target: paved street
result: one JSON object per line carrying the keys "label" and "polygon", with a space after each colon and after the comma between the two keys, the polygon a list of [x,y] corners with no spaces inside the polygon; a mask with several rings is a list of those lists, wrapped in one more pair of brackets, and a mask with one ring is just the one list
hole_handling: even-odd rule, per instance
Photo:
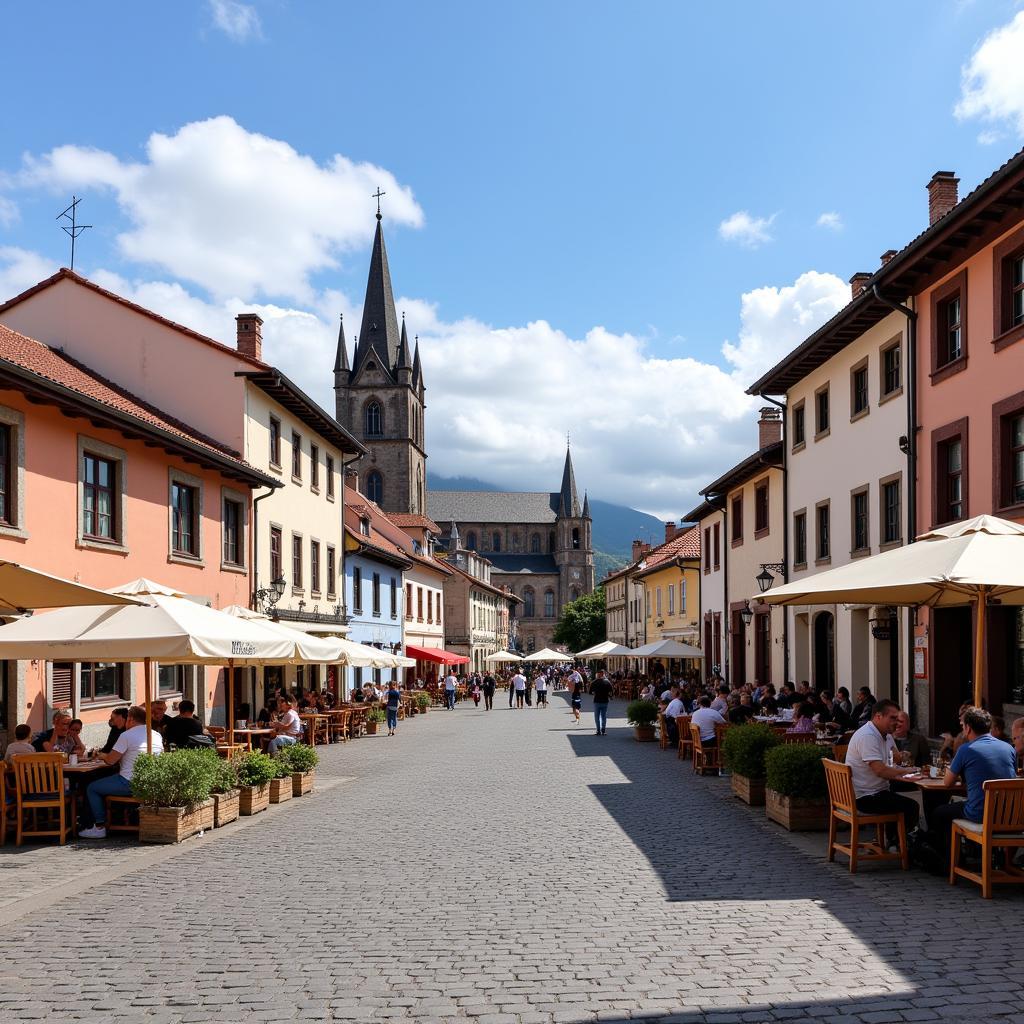
{"label": "paved street", "polygon": [[[726,781],[697,779],[669,753],[633,741],[617,701],[607,737],[594,736],[589,715],[575,728],[559,695],[548,710],[509,711],[499,696],[490,716],[467,705],[402,724],[395,740],[380,736],[326,749],[321,772],[330,788],[234,830],[165,851],[0,850],[0,920],[4,933],[0,978],[0,1021],[63,1020],[166,1022],[332,1020],[468,1021],[483,1024],[650,1020],[682,1022],[1024,1020],[1024,972],[1018,955],[1023,892],[1001,893],[985,904],[975,889],[886,868],[851,878],[842,867],[824,864],[821,836],[792,838],[729,798]],[[83,873],[92,857],[98,874]]]}

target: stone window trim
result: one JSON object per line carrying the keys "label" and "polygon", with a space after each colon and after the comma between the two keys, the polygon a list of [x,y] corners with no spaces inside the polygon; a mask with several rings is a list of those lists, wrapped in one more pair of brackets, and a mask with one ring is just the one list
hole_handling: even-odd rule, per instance
{"label": "stone window trim", "polygon": [[11,453],[14,464],[11,475],[11,484],[14,490],[14,503],[17,519],[15,524],[0,523],[0,536],[15,539],[28,539],[30,535],[26,527],[25,504],[25,414],[16,409],[0,405],[0,423],[12,428],[12,449]]}
{"label": "stone window trim", "polygon": [[303,481],[302,474],[302,435],[297,431],[292,429],[291,438],[291,476],[292,482],[301,485]]}
{"label": "stone window trim", "polygon": [[[869,356],[865,356],[850,368],[850,423],[855,422],[869,415],[871,410],[870,389]],[[868,392],[866,405],[861,410],[856,410],[856,376],[860,371],[864,371],[867,382]]]}
{"label": "stone window trim", "polygon": [[[326,595],[328,599],[336,598],[337,594],[337,584],[336,577],[338,570],[337,549],[336,545],[326,543],[325,551]],[[332,554],[334,557],[334,573],[328,571],[331,561]]]}
{"label": "stone window trim", "polygon": [[[968,321],[967,270],[965,268],[931,291],[929,299],[930,319],[929,343],[931,358],[930,380],[933,386],[966,369],[969,354]],[[939,349],[940,333],[939,316],[942,305],[958,293],[960,298],[961,355],[955,360],[939,365]]]}
{"label": "stone window trim", "polygon": [[994,351],[999,352],[1024,338],[1024,323],[1006,328],[1008,297],[1005,279],[1005,264],[1012,257],[1020,255],[1024,248],[1024,227],[1020,227],[993,248],[993,343]]}
{"label": "stone window trim", "polygon": [[[268,432],[268,444],[269,448],[268,463],[270,468],[279,472],[283,470],[281,459],[281,449],[282,424],[279,417],[270,414]],[[274,431],[276,425],[276,436]]]}
{"label": "stone window trim", "polygon": [[[323,577],[326,561],[325,546],[318,536],[310,536],[310,570],[309,574],[310,592],[310,597],[323,597]],[[319,557],[320,564],[318,570],[320,588],[313,590],[314,574],[313,569],[314,561],[312,556],[314,544],[318,545]]]}
{"label": "stone window trim", "polygon": [[[204,521],[204,487],[202,479],[177,468],[169,467],[168,471],[167,524],[168,530],[167,539],[167,562],[205,568]],[[195,488],[197,493],[196,527],[198,546],[198,554],[193,556],[175,551],[173,545],[173,503],[172,490],[175,483]]]}
{"label": "stone window trim", "polygon": [[[903,336],[901,332],[882,344],[879,349],[879,394],[878,405],[880,406],[902,395],[904,390],[903,382],[904,376],[903,347]],[[885,361],[886,354],[893,349],[898,349],[900,358],[900,383],[898,387],[890,391],[886,392]]]}
{"label": "stone window trim", "polygon": [[945,500],[943,491],[946,480],[945,469],[939,465],[942,448],[947,442],[959,437],[961,441],[961,490],[962,514],[960,522],[969,518],[969,492],[970,478],[969,469],[968,416],[935,429],[931,432],[930,444],[932,482],[932,506],[931,510],[932,528],[948,525],[951,521],[944,518],[940,520],[939,511],[944,505]]}
{"label": "stone window trim", "polygon": [[[815,443],[829,437],[832,417],[830,394],[830,384],[826,383],[814,390],[814,425],[815,429],[814,438]],[[826,423],[823,428],[820,423],[820,397],[825,394],[827,412]]]}
{"label": "stone window trim", "polygon": [[[72,669],[70,706],[63,708],[77,718],[85,708],[90,711],[121,707],[133,702],[136,689],[136,668],[133,662],[118,662],[124,666],[121,676],[122,692],[111,697],[104,697],[97,700],[83,700],[81,696],[81,661],[71,661]],[[53,711],[57,710],[53,701],[53,661],[45,661],[45,701],[46,705],[45,720],[49,723]],[[156,677],[157,663],[154,661],[154,681]],[[58,664],[62,663],[61,659],[57,659]]]}
{"label": "stone window trim", "polygon": [[[831,499],[826,499],[815,503],[815,509],[814,524],[815,528],[814,543],[815,559],[814,563],[816,567],[831,565],[831,550],[833,543],[831,524]],[[820,511],[824,507],[828,512],[828,555],[820,556]]]}
{"label": "stone window trim", "polygon": [[[221,552],[222,556],[220,564],[221,571],[247,575],[249,567],[249,495],[229,487],[222,485],[220,505],[222,520]],[[241,507],[241,527],[240,550],[242,561],[238,564],[223,561],[223,511],[225,499],[239,503]]]}
{"label": "stone window trim", "polygon": [[321,486],[320,482],[321,476],[319,459],[320,457],[320,446],[314,442],[310,441],[310,489],[312,493],[317,495],[321,493]]}
{"label": "stone window trim", "polygon": [[[291,591],[292,595],[301,597],[305,596],[304,549],[305,534],[291,530],[290,537],[292,541],[287,553],[289,574],[292,581]],[[298,585],[295,584],[294,575],[295,540],[299,540],[300,566],[302,572]]]}
{"label": "stone window trim", "polygon": [[[856,559],[866,557],[871,554],[870,490],[870,483],[865,483],[850,490],[850,559]],[[855,498],[860,495],[865,495],[866,523],[866,531],[867,546],[859,548],[856,547],[856,533]]]}
{"label": "stone window trim", "polygon": [[1020,391],[992,405],[992,470],[993,492],[992,506],[996,514],[1005,518],[1015,518],[1024,515],[1024,503],[1007,502],[1006,497],[1008,486],[1009,469],[1006,458],[1006,424],[1013,417],[1024,413],[1024,391]]}
{"label": "stone window trim", "polygon": [[[803,399],[793,404],[792,413],[792,422],[791,426],[793,438],[792,449],[793,454],[806,449],[806,401]],[[796,428],[797,415],[798,411],[801,415],[802,419],[802,428],[803,438],[798,440]]]}
{"label": "stone window trim", "polygon": [[808,535],[807,526],[807,507],[805,506],[792,512],[793,522],[793,541],[794,559],[796,556],[796,524],[801,515],[804,519],[804,561],[794,561],[793,566],[794,571],[807,569],[807,539]]}
{"label": "stone window trim", "polygon": [[[878,480],[879,547],[880,552],[902,546],[904,541],[903,512],[903,472],[896,472]],[[888,484],[898,484],[901,510],[898,520],[898,527],[899,535],[895,540],[886,542],[884,538],[884,533],[886,517],[885,500],[885,491]]]}
{"label": "stone window trim", "polygon": [[[125,555],[130,554],[127,542],[127,472],[128,454],[125,450],[80,433],[77,437],[76,486],[76,547]],[[86,452],[116,463],[116,493],[117,538],[109,541],[86,536],[84,530],[84,494],[83,463]]]}

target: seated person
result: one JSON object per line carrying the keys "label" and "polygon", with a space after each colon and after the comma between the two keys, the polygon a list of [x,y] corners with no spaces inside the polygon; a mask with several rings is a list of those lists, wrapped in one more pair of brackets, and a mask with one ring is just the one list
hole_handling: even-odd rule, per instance
{"label": "seated person", "polygon": [[751,694],[745,692],[740,695],[739,702],[730,708],[728,714],[728,719],[731,724],[744,724],[752,720],[755,714],[755,710]]}
{"label": "seated person", "polygon": [[967,789],[966,801],[949,803],[932,809],[928,815],[929,837],[936,840],[943,850],[948,850],[953,820],[962,818],[979,824],[983,819],[984,801],[983,783],[992,779],[1010,779],[1016,777],[1016,755],[1012,746],[991,735],[991,714],[982,708],[968,707],[962,717],[966,741],[957,751],[944,778],[944,785],[948,790],[963,779]]}
{"label": "seated person", "polygon": [[71,754],[75,753],[81,756],[85,754],[85,749],[80,738],[80,727],[78,736],[74,734],[71,729],[72,717],[69,711],[59,710],[54,713],[52,729],[36,738],[34,745],[39,752]]}
{"label": "seated person", "polygon": [[107,754],[111,752],[115,743],[128,727],[128,708],[122,707],[112,710],[108,718],[109,732],[105,743],[100,749],[102,753]]}
{"label": "seated person", "polygon": [[788,681],[782,685],[781,690],[776,699],[778,707],[783,709],[787,709],[792,707],[796,704],[798,699],[793,684]]}
{"label": "seated person", "polygon": [[30,741],[31,735],[31,727],[23,723],[17,725],[15,729],[15,739],[7,745],[4,755],[4,760],[7,766],[11,766],[13,757],[22,754],[31,754],[38,753]]}
{"label": "seated person", "polygon": [[665,719],[667,725],[668,737],[669,742],[673,745],[677,745],[679,741],[679,735],[677,717],[685,715],[685,710],[683,702],[679,695],[677,690],[676,694],[664,709]]}
{"label": "seated person", "polygon": [[873,710],[876,700],[868,687],[864,686],[858,690],[858,698],[851,715],[851,727],[859,728],[871,721],[873,717]]}
{"label": "seated person", "polygon": [[898,751],[904,755],[903,763],[928,768],[931,762],[931,749],[927,738],[918,732],[912,731],[909,714],[903,710],[899,711],[899,722],[893,736]]}
{"label": "seated person", "polygon": [[721,715],[724,715],[728,708],[728,697],[730,693],[730,687],[726,684],[722,683],[717,688],[717,693],[715,698],[710,703],[711,709],[717,712]]}
{"label": "seated person", "polygon": [[842,729],[848,728],[852,721],[853,704],[850,699],[849,690],[845,687],[839,687],[832,704],[832,720]]}
{"label": "seated person", "polygon": [[262,728],[267,728],[271,722],[272,714],[270,710],[264,705],[260,710],[257,717],[258,724]]}
{"label": "seated person", "polygon": [[815,709],[813,703],[809,701],[803,701],[794,706],[793,725],[785,732],[792,734],[816,733],[817,728],[814,720]]}
{"label": "seated person", "polygon": [[949,732],[944,732],[940,735],[943,741],[939,754],[940,759],[948,760],[952,758],[962,745],[967,742],[965,729],[963,723],[963,715],[971,706],[970,702],[963,702],[959,708],[958,717],[959,731],[955,737]]}
{"label": "seated person", "polygon": [[168,723],[170,720],[167,716],[167,701],[160,699],[151,702],[151,728],[154,733],[159,733],[162,739]]}
{"label": "seated person", "polygon": [[301,739],[303,730],[293,699],[280,698],[279,703],[279,711],[278,720],[271,725],[275,732],[274,738],[270,740],[268,751],[272,756],[285,746],[293,745]]}
{"label": "seated person", "polygon": [[[89,784],[86,793],[95,826],[79,832],[79,838],[102,839],[107,837],[105,797],[109,795],[131,795],[131,780],[136,760],[140,754],[146,753],[147,745],[146,712],[144,708],[133,705],[128,712],[128,729],[117,739],[111,752],[98,757],[109,766],[119,765],[118,773],[97,780]],[[152,752],[159,755],[164,751],[161,734],[153,732],[152,737]]]}
{"label": "seated person", "polygon": [[702,745],[714,745],[716,741],[715,727],[719,724],[726,724],[725,718],[716,710],[711,707],[711,699],[705,695],[698,699],[698,706],[691,716],[691,724],[696,725],[699,730]]}
{"label": "seated person", "polygon": [[760,699],[756,702],[759,713],[765,715],[773,715],[777,714],[779,706],[774,685],[770,684],[766,684],[761,687]]}
{"label": "seated person", "polygon": [[183,698],[178,705],[178,716],[168,719],[163,738],[167,747],[183,748],[187,747],[189,737],[204,734],[204,727],[194,716],[195,706],[192,701]]}

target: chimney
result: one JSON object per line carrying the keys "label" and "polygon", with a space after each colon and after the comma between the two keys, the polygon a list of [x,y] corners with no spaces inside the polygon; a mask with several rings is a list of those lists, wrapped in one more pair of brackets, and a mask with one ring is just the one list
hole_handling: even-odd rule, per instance
{"label": "chimney", "polygon": [[357,493],[361,493],[360,488],[358,471],[353,468],[347,467],[344,472],[345,480],[345,485],[356,491]]}
{"label": "chimney", "polygon": [[782,426],[781,411],[774,407],[765,407],[760,410],[759,429],[759,450],[782,440]]}
{"label": "chimney", "polygon": [[256,313],[244,313],[236,316],[237,350],[244,355],[257,360],[262,360],[262,339],[261,328],[264,320]]}
{"label": "chimney", "polygon": [[927,186],[929,210],[929,225],[933,225],[950,211],[958,203],[958,188],[959,180],[952,171],[940,171],[935,173]]}
{"label": "chimney", "polygon": [[632,554],[631,561],[634,562],[638,561],[651,550],[651,545],[641,540],[634,540],[632,543]]}
{"label": "chimney", "polygon": [[898,250],[893,249],[889,249],[882,254],[880,258],[881,265],[884,266],[897,254]]}
{"label": "chimney", "polygon": [[667,521],[665,524],[665,541],[666,543],[674,539],[678,531],[678,528],[675,522]]}
{"label": "chimney", "polygon": [[852,298],[856,299],[860,293],[864,290],[865,285],[872,275],[867,272],[857,272],[849,280],[851,287]]}

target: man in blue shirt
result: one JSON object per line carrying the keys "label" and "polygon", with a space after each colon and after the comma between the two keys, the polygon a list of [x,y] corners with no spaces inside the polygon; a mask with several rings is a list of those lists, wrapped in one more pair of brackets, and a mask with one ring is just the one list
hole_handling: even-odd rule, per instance
{"label": "man in blue shirt", "polygon": [[991,735],[992,719],[990,713],[979,707],[971,707],[964,712],[962,718],[966,741],[958,750],[945,776],[945,787],[951,788],[963,780],[967,788],[967,801],[947,804],[933,809],[928,817],[929,832],[941,843],[944,850],[948,851],[952,822],[960,818],[979,823],[983,820],[984,800],[983,783],[989,780],[1014,778],[1016,774],[1015,753],[1012,746]]}

